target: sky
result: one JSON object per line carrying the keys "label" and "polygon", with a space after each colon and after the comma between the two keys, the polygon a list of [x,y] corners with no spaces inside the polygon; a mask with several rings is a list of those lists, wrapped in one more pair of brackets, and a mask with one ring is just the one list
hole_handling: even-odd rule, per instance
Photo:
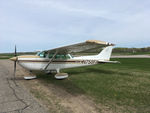
{"label": "sky", "polygon": [[17,46],[17,51],[30,51],[45,50],[72,44],[82,42],[86,40],[92,39],[105,41],[110,42],[116,44],[116,47],[145,47],[150,46],[150,0],[0,0],[0,53],[13,52],[16,44]]}

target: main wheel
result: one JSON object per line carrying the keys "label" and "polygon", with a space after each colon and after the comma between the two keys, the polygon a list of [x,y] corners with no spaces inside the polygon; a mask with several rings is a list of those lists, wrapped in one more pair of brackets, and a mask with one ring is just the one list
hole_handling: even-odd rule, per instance
{"label": "main wheel", "polygon": [[68,78],[68,74],[66,73],[57,73],[55,76],[55,78],[60,80],[63,79]]}

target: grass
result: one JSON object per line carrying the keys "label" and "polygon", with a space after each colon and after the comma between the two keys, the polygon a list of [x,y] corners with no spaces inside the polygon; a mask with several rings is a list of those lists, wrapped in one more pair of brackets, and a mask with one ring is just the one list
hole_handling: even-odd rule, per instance
{"label": "grass", "polygon": [[30,91],[36,98],[40,100],[44,100],[44,104],[46,104],[48,109],[50,113],[70,113],[64,109],[59,103],[60,102],[55,101],[54,103],[54,99],[57,97],[49,97],[49,95],[45,94],[46,93],[41,90],[43,89],[34,89],[34,88],[31,90]]}
{"label": "grass", "polygon": [[113,60],[117,60],[121,62],[121,64],[101,64],[93,66],[79,68],[65,69],[61,71],[64,72],[69,73],[69,78],[64,80],[55,80],[52,76],[48,76],[38,75],[38,77],[42,79],[47,83],[51,83],[60,87],[70,93],[74,95],[77,95],[84,94],[92,97],[94,101],[98,104],[101,104],[107,106],[107,107],[115,112],[119,111],[124,112],[150,112],[150,63],[150,59],[138,58],[134,59],[128,58],[129,59],[125,59],[121,58],[123,59],[111,59]]}

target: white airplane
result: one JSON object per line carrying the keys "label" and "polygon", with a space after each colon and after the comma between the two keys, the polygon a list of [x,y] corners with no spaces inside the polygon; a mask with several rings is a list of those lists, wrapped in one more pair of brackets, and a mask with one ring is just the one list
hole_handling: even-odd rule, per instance
{"label": "white airplane", "polygon": [[[39,52],[35,55],[29,55],[17,56],[16,53],[16,46],[15,49],[15,57],[9,59],[13,61],[14,61],[14,74],[15,76],[16,68],[16,63],[17,63],[24,68],[32,72],[36,71],[51,72],[56,72],[55,78],[58,79],[63,79],[68,77],[68,74],[66,73],[60,73],[60,71],[61,69],[70,68],[87,66],[104,63],[118,63],[118,61],[110,61],[110,59],[112,51],[114,44],[102,41],[94,40],[87,40],[86,42],[71,45],[57,48],[49,50],[47,50]],[[103,50],[97,55],[86,56],[74,57],[71,54],[71,53],[82,52],[86,51],[100,49],[98,48],[103,48]],[[32,79],[37,77],[25,77],[25,79]]]}

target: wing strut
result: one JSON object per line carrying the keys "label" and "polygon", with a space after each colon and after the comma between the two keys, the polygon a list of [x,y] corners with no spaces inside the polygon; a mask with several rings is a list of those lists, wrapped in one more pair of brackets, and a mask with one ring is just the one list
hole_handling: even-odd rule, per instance
{"label": "wing strut", "polygon": [[56,55],[57,55],[57,50],[51,59],[50,59],[48,63],[45,67],[44,69],[45,71],[53,60]]}

